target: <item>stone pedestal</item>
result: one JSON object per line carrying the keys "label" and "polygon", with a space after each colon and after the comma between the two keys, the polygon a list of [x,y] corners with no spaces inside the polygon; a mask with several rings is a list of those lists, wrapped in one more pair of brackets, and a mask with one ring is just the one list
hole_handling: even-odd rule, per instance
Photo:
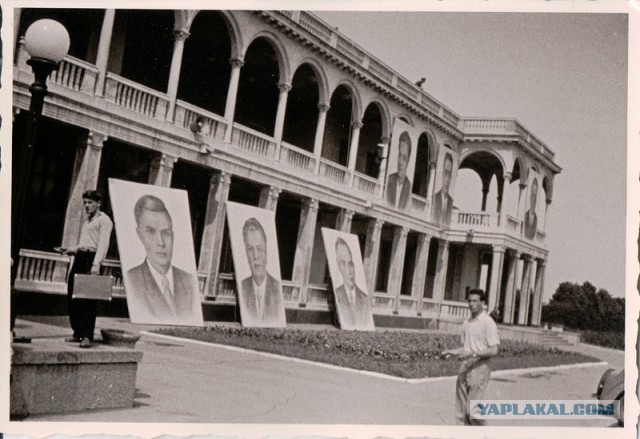
{"label": "stone pedestal", "polygon": [[26,345],[13,345],[14,352],[12,358],[10,400],[11,415],[73,412],[94,409],[131,407],[134,401],[137,367],[142,358],[142,352],[126,348],[119,348],[96,344],[91,349],[82,349],[74,344],[68,344],[61,341],[39,341]]}

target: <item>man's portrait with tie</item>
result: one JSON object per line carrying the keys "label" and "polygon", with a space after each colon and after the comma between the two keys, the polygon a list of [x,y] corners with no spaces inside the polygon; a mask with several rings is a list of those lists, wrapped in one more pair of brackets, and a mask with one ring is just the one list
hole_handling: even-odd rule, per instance
{"label": "man's portrait with tie", "polygon": [[432,221],[443,226],[448,227],[450,224],[453,206],[453,200],[450,194],[450,187],[452,178],[453,166],[453,158],[450,153],[446,153],[444,157],[442,176],[442,188],[434,196],[433,200]]}
{"label": "man's portrait with tie", "polygon": [[538,189],[538,181],[534,178],[531,184],[529,206],[529,208],[525,214],[524,229],[525,238],[532,240],[536,237],[537,231],[537,221],[536,209]]}
{"label": "man's portrait with tie", "polygon": [[323,227],[322,231],[330,272],[334,288],[335,301],[338,320],[341,329],[352,330],[373,330],[374,326],[371,303],[364,278],[364,271],[357,236],[329,229]]}
{"label": "man's portrait with tie", "polygon": [[162,199],[155,195],[145,194],[138,198],[133,209],[136,235],[144,248],[145,257],[142,262],[125,272],[124,277],[127,303],[132,322],[148,324],[194,325],[202,325],[203,321],[197,278],[194,272],[190,273],[172,264],[175,238],[172,217]]}
{"label": "man's portrait with tie", "polygon": [[275,219],[272,212],[266,210],[234,203],[227,203],[227,213],[237,282],[241,321],[243,326],[254,327],[286,327],[285,309],[281,286],[278,253],[275,236]]}

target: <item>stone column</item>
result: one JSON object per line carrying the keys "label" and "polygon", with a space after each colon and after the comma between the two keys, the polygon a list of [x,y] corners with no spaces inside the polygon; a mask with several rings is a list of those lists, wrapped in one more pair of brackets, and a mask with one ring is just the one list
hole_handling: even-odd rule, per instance
{"label": "stone column", "polygon": [[360,131],[363,126],[363,123],[359,121],[351,122],[351,140],[349,148],[348,164],[348,168],[350,175],[350,182],[349,186],[353,185],[354,174],[356,165],[358,149]]}
{"label": "stone column", "polygon": [[302,207],[293,267],[292,282],[299,287],[299,307],[305,307],[307,302],[308,285],[312,258],[319,203],[317,199],[305,199]]}
{"label": "stone column", "polygon": [[279,83],[278,86],[280,92],[279,97],[276,117],[274,131],[274,138],[276,145],[276,151],[275,156],[278,161],[280,157],[280,148],[282,140],[285,119],[286,111],[287,106],[288,94],[292,87],[291,85],[284,83]]}
{"label": "stone column", "polygon": [[228,143],[231,142],[237,95],[239,82],[240,70],[244,63],[241,59],[232,59],[230,62],[232,66],[224,116],[227,124],[224,141]]}
{"label": "stone column", "polygon": [[532,262],[532,257],[528,255],[523,256],[524,261],[523,274],[521,286],[520,291],[520,302],[518,316],[518,325],[527,325],[527,319],[529,303]]}
{"label": "stone column", "polygon": [[204,227],[200,252],[198,271],[207,273],[204,290],[206,296],[215,296],[223,241],[226,208],[224,204],[228,201],[229,190],[231,182],[231,175],[225,172],[221,172],[211,177],[208,195]]}
{"label": "stone column", "polygon": [[437,162],[433,160],[429,162],[429,175],[427,191],[427,203],[430,207],[433,197],[434,187]]}
{"label": "stone column", "polygon": [[429,251],[431,236],[423,233],[418,234],[417,242],[415,266],[412,282],[412,296],[417,299],[417,313],[420,317],[423,308],[424,300],[424,292],[426,281]]}
{"label": "stone column", "polygon": [[317,174],[319,171],[324,135],[325,128],[326,122],[326,116],[331,106],[320,104],[318,106],[319,113],[318,114],[318,119],[315,136],[313,153],[316,161],[315,164],[315,173]]}
{"label": "stone column", "polygon": [[503,323],[513,323],[514,313],[514,306],[517,283],[516,281],[518,274],[518,262],[520,258],[520,253],[516,252],[509,257],[508,274],[507,283],[505,291],[505,298],[503,314]]}
{"label": "stone column", "polygon": [[69,247],[77,244],[79,238],[83,220],[84,204],[83,206],[82,194],[87,190],[92,190],[96,188],[97,184],[102,152],[104,146],[104,142],[109,138],[106,135],[94,132],[89,132],[86,145],[77,148],[72,178],[70,196],[66,211],[62,242],[62,247]]}
{"label": "stone column", "polygon": [[541,310],[542,298],[544,290],[544,277],[546,264],[546,260],[542,259],[539,259],[535,262],[537,263],[536,267],[535,292],[532,307],[533,305],[531,321],[531,325],[539,326],[541,321]]}
{"label": "stone column", "polygon": [[504,177],[503,184],[503,191],[500,204],[499,213],[499,225],[501,228],[506,226],[506,212],[504,200],[508,191],[512,176],[510,173],[505,173],[503,179]]}
{"label": "stone column", "polygon": [[260,194],[259,207],[265,209],[272,211],[276,211],[278,199],[282,189],[272,186],[267,186],[262,188]]}
{"label": "stone column", "polygon": [[381,238],[381,233],[384,221],[375,218],[371,218],[368,224],[364,255],[364,267],[367,285],[372,295],[375,290],[379,255]]}
{"label": "stone column", "polygon": [[407,238],[409,228],[403,227],[396,227],[394,231],[391,258],[391,264],[387,286],[387,293],[393,295],[394,299],[394,305],[393,312],[398,314],[401,289]]}
{"label": "stone column", "polygon": [[489,313],[499,305],[503,266],[503,260],[505,251],[505,247],[500,245],[493,245],[493,249],[491,269],[490,288],[487,305]]}
{"label": "stone column", "polygon": [[100,97],[104,95],[104,87],[108,65],[109,54],[115,17],[115,9],[106,9],[103,21],[99,42],[96,60],[96,66],[98,70],[98,74],[95,87],[95,95]]}
{"label": "stone column", "polygon": [[486,207],[487,197],[489,190],[489,183],[485,182],[485,180],[483,180],[482,185],[482,200],[481,209],[483,212],[486,211]]}
{"label": "stone column", "polygon": [[433,297],[435,301],[442,302],[444,299],[445,294],[446,276],[448,264],[449,244],[448,241],[440,240],[438,250],[438,257],[436,265],[436,270],[434,284],[434,290]]}
{"label": "stone column", "polygon": [[153,185],[166,187],[170,187],[171,183],[172,173],[174,165],[177,160],[177,157],[163,153],[154,155],[151,164],[151,170],[148,183]]}
{"label": "stone column", "polygon": [[184,48],[184,44],[190,33],[185,29],[177,29],[173,31],[175,36],[174,46],[169,76],[167,93],[169,100],[166,121],[173,121],[177,96],[180,74]]}
{"label": "stone column", "polygon": [[351,229],[352,219],[354,214],[354,210],[344,209],[340,209],[338,215],[336,223],[336,230],[347,233],[350,233]]}

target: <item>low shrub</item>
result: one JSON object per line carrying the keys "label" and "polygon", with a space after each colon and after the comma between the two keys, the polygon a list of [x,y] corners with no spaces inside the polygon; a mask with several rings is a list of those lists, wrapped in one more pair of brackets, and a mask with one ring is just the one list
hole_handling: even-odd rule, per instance
{"label": "low shrub", "polygon": [[625,336],[624,332],[598,331],[590,331],[586,330],[581,332],[581,342],[620,350],[624,350],[625,344]]}
{"label": "low shrub", "polygon": [[[223,344],[362,370],[377,372],[407,378],[417,378],[456,375],[461,362],[453,357],[446,359],[440,358],[442,351],[460,346],[460,340],[458,335],[400,331],[379,331],[371,332],[343,331],[335,329],[310,330],[290,329],[261,329],[218,326],[200,328],[163,328],[154,332],[168,335],[219,344]],[[526,343],[504,340],[497,358],[492,359],[494,370],[574,363],[595,360],[589,357],[567,351]]]}

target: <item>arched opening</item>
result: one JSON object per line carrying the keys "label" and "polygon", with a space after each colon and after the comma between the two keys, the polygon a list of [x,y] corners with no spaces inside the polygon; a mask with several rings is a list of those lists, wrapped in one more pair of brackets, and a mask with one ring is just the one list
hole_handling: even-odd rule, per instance
{"label": "arched opening", "polygon": [[195,18],[190,30],[190,34],[185,43],[181,72],[177,96],[180,99],[204,109],[220,115],[224,115],[230,77],[231,67],[229,61],[231,54],[231,41],[228,29],[223,17],[219,12],[211,11],[202,11]]}
{"label": "arched opening", "polygon": [[322,157],[345,166],[347,165],[351,127],[353,103],[353,99],[351,91],[345,86],[341,85],[336,89],[332,95],[330,103],[330,108],[327,115],[322,152]]}
{"label": "arched opening", "polygon": [[318,115],[319,89],[318,78],[312,67],[308,64],[303,64],[295,72],[292,82],[292,88],[289,93],[287,101],[287,106],[283,134],[283,141],[309,152],[313,152]]}
{"label": "arched opening", "polygon": [[380,158],[378,152],[378,143],[380,143],[382,135],[382,117],[378,104],[370,103],[365,111],[362,121],[363,125],[361,129],[360,134],[355,169],[358,172],[374,178],[378,178],[380,165]]}
{"label": "arched opening", "polygon": [[460,165],[456,181],[455,196],[456,204],[461,210],[468,211],[493,213],[497,212],[500,205],[503,192],[503,179],[504,171],[501,162],[494,154],[485,151],[481,151],[472,154],[465,158]]}
{"label": "arched opening", "polygon": [[108,68],[109,71],[161,92],[167,91],[170,68],[175,40],[173,31],[174,25],[174,12],[166,10],[116,10]]}
{"label": "arched opening", "polygon": [[245,55],[245,64],[241,70],[236,106],[235,121],[245,126],[270,136],[273,136],[279,96],[278,84],[279,78],[279,67],[276,53],[272,45],[266,38],[260,37],[252,42]]}
{"label": "arched opening", "polygon": [[430,144],[429,139],[426,133],[424,133],[419,136],[416,152],[416,157],[414,173],[412,193],[424,198],[427,198],[429,178],[429,163],[431,158],[430,155]]}
{"label": "arched opening", "polygon": [[101,28],[104,15],[104,10],[96,9],[36,9],[24,8],[21,13],[18,35],[23,37],[27,28],[33,23],[38,20],[46,18],[52,19],[58,21],[67,29],[70,39],[70,47],[68,53],[71,56],[94,64],[96,60]]}

